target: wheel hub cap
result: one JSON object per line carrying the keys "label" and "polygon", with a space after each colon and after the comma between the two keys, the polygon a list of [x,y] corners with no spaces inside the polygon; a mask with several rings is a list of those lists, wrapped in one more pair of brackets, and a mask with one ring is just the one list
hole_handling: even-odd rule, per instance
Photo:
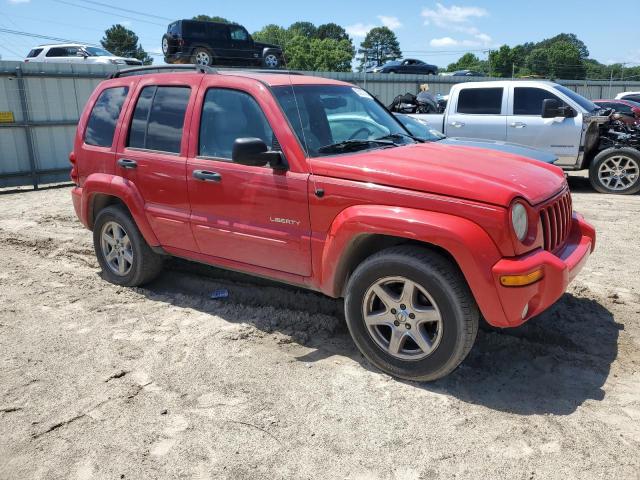
{"label": "wheel hub cap", "polygon": [[120,276],[126,276],[130,271],[133,264],[133,254],[132,245],[126,232],[122,226],[116,222],[112,221],[106,223],[102,228],[100,240],[103,257],[109,269],[114,273]]}
{"label": "wheel hub cap", "polygon": [[611,190],[618,191],[625,190],[629,188],[638,181],[640,171],[640,167],[635,159],[622,155],[610,157],[602,163],[598,170],[598,178],[605,187]]}
{"label": "wheel hub cap", "polygon": [[424,287],[404,277],[385,277],[372,284],[365,294],[363,304],[363,318],[369,334],[376,344],[387,353],[402,360],[419,360],[428,356],[437,348],[442,336],[442,321],[440,312],[435,302]]}

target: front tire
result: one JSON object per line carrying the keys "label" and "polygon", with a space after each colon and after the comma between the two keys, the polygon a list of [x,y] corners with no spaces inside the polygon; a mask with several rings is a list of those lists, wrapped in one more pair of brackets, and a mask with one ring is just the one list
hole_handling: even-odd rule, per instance
{"label": "front tire", "polygon": [[109,206],[98,213],[94,224],[93,233],[94,249],[105,279],[114,284],[125,286],[140,286],[156,278],[162,269],[163,263],[162,257],[151,250],[141,234],[134,221],[127,210],[120,206]]}
{"label": "front tire", "polygon": [[589,170],[589,179],[594,189],[601,193],[624,194],[634,194],[640,191],[640,152],[632,148],[609,148],[602,151],[596,155],[591,164]]}
{"label": "front tire", "polygon": [[366,358],[381,370],[391,375],[412,381],[433,381],[449,374],[462,362],[471,349],[477,335],[479,311],[467,284],[457,267],[438,253],[419,247],[398,246],[384,250],[370,257],[357,267],[348,283],[345,301],[345,314],[348,328],[356,345]]}

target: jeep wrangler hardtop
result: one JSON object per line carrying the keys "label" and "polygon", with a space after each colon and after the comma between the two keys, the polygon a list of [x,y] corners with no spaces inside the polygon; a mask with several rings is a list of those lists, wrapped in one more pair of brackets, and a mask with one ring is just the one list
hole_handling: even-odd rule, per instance
{"label": "jeep wrangler hardtop", "polygon": [[346,322],[356,345],[372,363],[391,375],[414,380],[433,380],[449,373],[463,361],[475,341],[480,314],[495,327],[516,327],[556,302],[595,248],[595,231],[573,208],[567,183],[560,168],[504,152],[420,142],[409,134],[398,120],[366,91],[346,82],[300,75],[251,72],[182,72],[127,75],[126,71],[96,87],[81,116],[72,153],[73,205],[82,223],[93,232],[95,252],[106,279],[118,285],[137,286],[153,280],[160,273],[164,257],[171,255],[281,281],[344,299]]}

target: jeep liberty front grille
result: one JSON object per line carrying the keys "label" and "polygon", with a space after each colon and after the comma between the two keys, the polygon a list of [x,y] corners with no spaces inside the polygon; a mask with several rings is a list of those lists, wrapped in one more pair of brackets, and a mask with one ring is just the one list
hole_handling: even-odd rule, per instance
{"label": "jeep liberty front grille", "polygon": [[571,227],[572,211],[572,202],[570,193],[568,190],[548,204],[541,207],[540,211],[540,215],[542,226],[544,249],[553,252],[563,245],[569,233]]}

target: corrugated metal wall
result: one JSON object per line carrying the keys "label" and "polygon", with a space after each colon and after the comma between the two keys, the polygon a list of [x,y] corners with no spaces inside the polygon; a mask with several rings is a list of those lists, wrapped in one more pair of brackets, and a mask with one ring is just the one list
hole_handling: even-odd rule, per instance
{"label": "corrugated metal wall", "polygon": [[[0,112],[13,112],[14,123],[0,123],[0,187],[6,187],[64,181],[68,179],[68,154],[72,150],[75,126],[89,96],[97,84],[115,70],[116,66],[9,62],[0,62]],[[475,78],[436,76],[376,74],[329,72],[306,72],[312,75],[327,77],[353,83],[365,88],[386,105],[390,104],[395,96],[408,92],[416,93],[420,84],[429,83],[431,93],[447,94],[453,84],[465,81],[483,81],[491,78]],[[558,81],[564,85],[591,99],[614,97],[617,93],[630,90],[640,90],[640,82],[614,82],[610,85],[607,81]]]}

